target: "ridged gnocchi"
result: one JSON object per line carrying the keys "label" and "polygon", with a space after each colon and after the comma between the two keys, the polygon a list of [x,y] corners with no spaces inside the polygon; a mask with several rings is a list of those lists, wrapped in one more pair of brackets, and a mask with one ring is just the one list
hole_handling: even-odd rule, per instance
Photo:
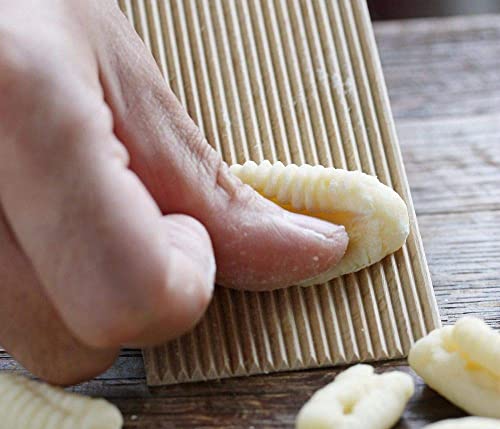
{"label": "ridged gnocchi", "polygon": [[339,374],[334,381],[316,392],[303,407],[297,416],[296,429],[388,429],[396,423],[402,414],[405,406],[414,391],[413,379],[407,374],[396,371],[379,375],[374,373],[373,367],[363,364],[358,364]]}
{"label": "ridged gnocchi", "polygon": [[338,264],[319,276],[304,282],[300,286],[307,286],[327,281],[345,274],[357,271],[378,261],[397,250],[403,245],[409,233],[409,218],[405,203],[396,192],[373,177],[361,172],[307,165],[284,165],[280,162],[273,164],[267,161],[257,164],[251,160],[242,165],[231,165],[230,171],[265,197],[288,210],[320,218],[344,226],[349,237],[349,243],[345,255]]}
{"label": "ridged gnocchi", "polygon": [[66,392],[62,389],[3,371],[0,375],[0,427],[7,429],[117,429],[122,427],[123,421],[120,411],[112,404],[102,399],[95,399],[72,393]]}
{"label": "ridged gnocchi", "polygon": [[449,419],[428,425],[423,429],[500,429],[500,420],[480,417],[466,417],[462,418],[454,419]]}
{"label": "ridged gnocchi", "polygon": [[447,326],[432,332],[427,336],[419,340],[410,351],[408,360],[410,365],[423,379],[428,385],[457,406],[473,415],[496,418],[500,418],[500,333],[496,332],[487,326],[482,320],[467,317],[461,319],[453,326]]}

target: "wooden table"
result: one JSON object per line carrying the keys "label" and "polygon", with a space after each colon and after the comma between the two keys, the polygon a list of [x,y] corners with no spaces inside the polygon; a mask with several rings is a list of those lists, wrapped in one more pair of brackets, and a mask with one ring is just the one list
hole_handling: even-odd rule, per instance
{"label": "wooden table", "polygon": [[[500,15],[496,16],[389,22],[374,25],[376,33],[407,170],[443,322],[452,322],[464,314],[479,315],[495,328],[500,329]],[[148,391],[145,383],[142,359],[139,351],[125,350],[112,369],[97,379],[75,388],[86,393],[109,397],[125,414],[126,428],[291,428],[298,410],[312,392],[333,379],[338,370],[326,369],[160,388]],[[445,418],[463,416],[462,412],[425,386],[419,378],[415,376],[416,392],[397,428],[422,428],[426,423]],[[404,361],[381,364],[380,371],[398,369],[410,372]],[[0,369],[15,368],[16,364],[4,353],[0,352]]]}

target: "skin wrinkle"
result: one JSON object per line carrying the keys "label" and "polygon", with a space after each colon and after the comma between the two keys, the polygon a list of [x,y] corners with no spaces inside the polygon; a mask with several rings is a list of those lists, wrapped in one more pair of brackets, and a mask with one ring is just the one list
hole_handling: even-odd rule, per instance
{"label": "skin wrinkle", "polygon": [[[177,125],[182,118],[180,105],[174,107],[178,114],[168,110],[170,104],[178,104],[176,99],[169,102],[161,90],[157,90],[158,82],[145,86],[143,91],[131,93],[125,89],[128,85],[129,73],[120,71],[114,79],[104,79],[104,85],[111,88],[112,98],[106,97],[107,101],[116,107],[121,114],[115,117],[115,131],[121,136],[129,123],[137,121],[137,116],[145,113],[144,105],[150,104],[146,108],[156,111],[154,106],[158,104],[165,105],[165,109],[159,110],[160,116],[143,117],[142,120],[149,123],[147,128],[153,131],[152,135],[167,127],[178,139],[192,142],[193,138],[185,136],[187,127]],[[200,159],[199,163],[190,161],[192,154],[188,147],[178,146],[177,159],[172,159],[171,167],[177,161],[181,164],[176,166],[182,170],[193,167],[204,167],[205,165]],[[144,137],[145,147],[152,152],[151,159],[154,160],[162,149],[145,133]],[[149,165],[148,169],[151,176],[158,177],[153,166]],[[143,82],[147,79],[142,72],[139,81]],[[163,188],[162,183],[157,181],[157,188]],[[168,212],[169,208],[161,205],[164,212]],[[167,136],[166,140],[176,140],[171,136]],[[123,137],[127,138],[128,133],[126,131]],[[200,133],[196,127],[194,133]],[[135,170],[134,163],[130,167]],[[198,137],[204,142],[203,136]],[[161,199],[168,201],[168,197]],[[113,85],[114,81],[118,85]]]}
{"label": "skin wrinkle", "polygon": [[[335,238],[339,230],[334,225],[311,223],[305,218],[290,217],[231,176],[221,157],[210,147],[166,83],[149,52],[112,0],[48,0],[32,2],[25,0],[2,0],[0,31],[8,36],[0,38],[0,203],[17,240],[10,248],[1,248],[0,261],[11,260],[13,252],[18,256],[16,264],[0,265],[7,272],[0,274],[5,293],[0,304],[0,343],[28,369],[41,378],[64,385],[93,377],[111,364],[121,344],[155,345],[185,333],[200,319],[210,301],[217,262],[217,276],[225,285],[242,289],[268,289],[285,287],[336,262],[347,243],[347,236]],[[325,228],[332,231],[332,241],[320,237]],[[5,284],[5,280],[18,278],[22,284]],[[0,244],[7,243],[0,229]],[[11,316],[16,323],[3,323]],[[39,353],[50,348],[51,354]]]}
{"label": "skin wrinkle", "polygon": [[245,210],[249,206],[255,203],[258,197],[249,186],[245,185],[236,177],[230,174],[228,167],[225,163],[222,163],[217,171],[216,182],[216,186],[223,190],[226,195],[228,205],[233,204],[239,204],[241,210]]}
{"label": "skin wrinkle", "polygon": [[[228,188],[226,183],[232,186],[239,180],[219,180],[230,175],[226,167],[221,167],[223,164],[221,159],[207,143],[200,131],[185,114],[179,102],[171,96],[166,97],[164,89],[165,83],[158,75],[151,79],[152,86],[147,86],[145,91],[141,91],[140,102],[145,104],[154,99],[156,105],[164,105],[168,108],[160,111],[160,117],[156,118],[151,128],[155,131],[167,128],[180,140],[190,143],[185,147],[191,149],[186,152],[186,158],[182,156],[185,152],[181,150],[180,155],[181,171],[194,166],[205,171],[205,177],[214,178],[213,181],[205,182],[209,190],[223,190],[228,194],[229,200],[233,200],[234,190]],[[125,99],[127,105],[133,105],[134,107],[122,110],[123,119],[120,124],[122,128],[129,123],[137,110],[141,110],[135,100],[131,101],[123,93],[125,86],[124,81],[129,78],[130,73],[120,72],[117,77],[119,88],[120,99]],[[147,81],[142,64],[137,68],[126,59],[120,70],[128,69],[141,76],[140,82]],[[160,204],[164,211],[168,211],[170,207],[164,207]],[[182,161],[190,159],[194,154],[194,161]],[[174,110],[167,110],[171,104]],[[138,91],[136,99],[140,98]],[[144,118],[147,122],[151,119]],[[168,120],[166,125],[163,120]],[[149,146],[155,148],[154,144]],[[212,167],[219,164],[217,168]],[[189,135],[185,133],[189,130]]]}

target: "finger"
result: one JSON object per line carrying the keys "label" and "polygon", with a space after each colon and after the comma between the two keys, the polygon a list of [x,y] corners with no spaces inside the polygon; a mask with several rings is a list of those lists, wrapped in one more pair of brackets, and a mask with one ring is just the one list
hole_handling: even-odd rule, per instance
{"label": "finger", "polygon": [[0,302],[0,343],[14,358],[35,375],[51,383],[67,385],[77,383],[92,378],[107,369],[115,361],[119,348],[103,349],[94,349],[80,343],[67,329],[43,290],[28,260],[19,248],[5,221],[4,217],[0,211],[0,288],[2,295]]}
{"label": "finger", "polygon": [[348,238],[344,228],[316,219],[288,213],[267,201],[232,177],[218,154],[209,146],[163,80],[151,56],[122,16],[116,15],[107,27],[115,40],[121,40],[124,48],[110,57],[111,49],[101,50],[99,60],[106,97],[113,111],[116,132],[131,154],[131,166],[141,178],[164,212],[181,212],[197,218],[205,225],[212,239],[218,266],[217,281],[224,285],[252,289],[270,289],[284,287],[313,277],[337,264],[345,252]]}
{"label": "finger", "polygon": [[[180,287],[173,288],[168,305],[177,311],[166,311],[144,328],[139,334],[127,341],[127,346],[142,347],[156,344],[174,337],[186,330],[186,325],[191,326],[196,322],[203,313],[212,292],[215,279],[215,264],[211,250],[211,242],[205,228],[195,219],[185,215],[166,215],[160,222],[161,226],[170,234],[163,236],[165,249],[169,253],[168,264],[165,269],[169,274],[169,283]],[[199,284],[207,285],[205,293],[208,299],[200,301],[199,295],[200,291]],[[185,313],[195,314],[195,318],[186,320]],[[194,280],[189,281],[190,276]],[[210,254],[209,259],[206,253]],[[190,306],[195,308],[190,310]]]}
{"label": "finger", "polygon": [[[19,243],[31,261],[38,276],[64,322],[75,336],[86,344],[95,347],[113,346],[140,339],[139,335],[162,320],[167,325],[153,338],[165,340],[177,336],[193,326],[202,314],[211,297],[214,273],[213,251],[207,233],[201,225],[180,228],[179,220],[164,217],[136,175],[127,168],[127,152],[113,134],[109,110],[92,88],[78,82],[65,85],[49,76],[44,84],[50,87],[50,100],[33,88],[26,95],[21,84],[6,91],[10,109],[0,106],[0,112],[8,112],[13,117],[2,122],[0,132],[3,142],[0,148],[0,197],[7,218]],[[16,126],[16,114],[24,117],[28,126]],[[34,106],[30,108],[17,101],[26,99]]]}

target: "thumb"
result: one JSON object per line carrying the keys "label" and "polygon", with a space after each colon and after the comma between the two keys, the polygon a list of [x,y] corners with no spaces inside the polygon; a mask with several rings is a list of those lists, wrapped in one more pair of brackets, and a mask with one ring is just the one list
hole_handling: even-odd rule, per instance
{"label": "thumb", "polygon": [[100,52],[100,69],[106,99],[113,111],[116,133],[131,154],[131,167],[141,179],[164,213],[183,213],[198,219],[207,229],[211,237],[218,267],[217,281],[224,286],[257,290],[267,290],[289,286],[316,276],[337,264],[344,254],[349,239],[343,227],[309,217],[290,213],[269,202],[230,174],[227,166],[205,140],[198,129],[163,80],[153,59],[123,16],[119,15],[110,27],[116,39],[122,39],[124,49],[118,53],[110,49]]}
{"label": "thumb", "polygon": [[265,199],[248,186],[239,184],[239,180],[227,176],[227,166],[220,166],[222,180],[232,183],[217,185],[228,192],[227,200],[223,197],[213,201],[211,216],[206,216],[207,228],[213,239],[216,257],[219,265],[217,279],[219,283],[228,286],[256,290],[268,290],[288,286],[302,282],[326,271],[337,264],[345,253],[348,240],[344,227],[335,225],[318,219],[285,211],[273,203]]}

